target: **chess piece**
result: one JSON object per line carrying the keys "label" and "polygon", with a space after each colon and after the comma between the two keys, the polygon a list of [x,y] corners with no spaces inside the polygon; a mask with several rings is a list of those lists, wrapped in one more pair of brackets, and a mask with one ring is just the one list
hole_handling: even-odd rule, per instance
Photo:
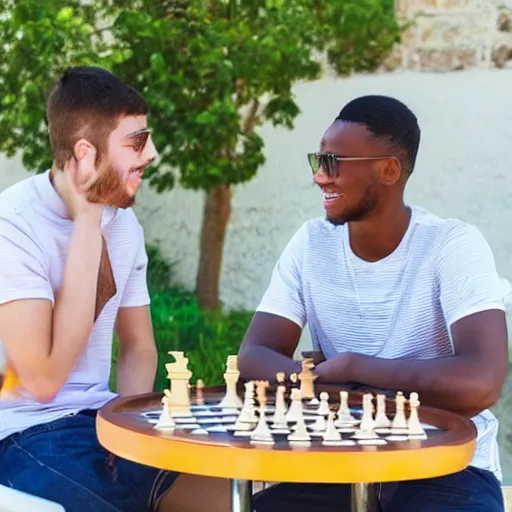
{"label": "chess piece", "polygon": [[157,429],[175,429],[176,425],[172,417],[170,407],[171,394],[169,390],[165,389],[161,402],[163,406],[159,419],[155,427]]}
{"label": "chess piece", "polygon": [[386,396],[382,394],[378,394],[376,399],[377,401],[377,410],[375,418],[375,428],[381,429],[385,429],[391,427],[391,422],[387,416],[386,411]]}
{"label": "chess piece", "polygon": [[357,439],[374,439],[380,437],[374,432],[375,426],[375,422],[373,416],[374,409],[373,404],[373,396],[370,392],[363,395],[363,411],[362,415],[361,422],[358,429],[353,437]]}
{"label": "chess piece", "polygon": [[277,388],[281,386],[285,388],[285,393],[286,391],[286,385],[285,381],[286,375],[284,372],[278,372],[276,375]]}
{"label": "chess piece", "polygon": [[337,419],[335,422],[335,427],[345,427],[358,424],[360,420],[356,420],[351,414],[348,401],[349,395],[347,391],[340,391],[340,405],[337,414]]}
{"label": "chess piece", "polygon": [[337,443],[343,439],[341,435],[336,428],[334,421],[334,417],[335,413],[333,411],[329,411],[328,418],[326,423],[326,427],[325,431],[323,435],[323,444]]}
{"label": "chess piece", "polygon": [[[251,424],[256,423],[258,420],[255,410],[254,389],[255,385],[253,381],[244,382],[245,392],[243,406],[237,421],[237,425],[240,423]],[[242,431],[246,429],[241,428]]]}
{"label": "chess piece", "polygon": [[168,378],[170,381],[170,393],[169,404],[173,417],[187,417],[191,416],[190,405],[190,398],[189,383],[192,373],[188,368],[188,358],[184,357],[184,352],[178,351],[171,351],[167,353],[175,358],[175,362],[165,364]]}
{"label": "chess piece", "polygon": [[234,409],[241,408],[243,404],[237,393],[237,383],[239,379],[240,373],[238,369],[237,359],[237,355],[231,355],[227,357],[226,368],[226,373],[225,371],[224,376],[226,387],[226,393],[223,399],[218,403],[218,407],[229,409]]}
{"label": "chess piece", "polygon": [[312,430],[315,432],[323,432],[326,430],[327,426],[326,418],[323,416],[318,416],[313,424],[309,425],[310,430]]}
{"label": "chess piece", "polygon": [[259,409],[259,419],[258,423],[256,427],[252,432],[250,437],[251,439],[251,443],[274,444],[274,441],[272,433],[268,426],[265,416],[265,406],[261,405]]}
{"label": "chess piece", "polygon": [[302,372],[297,376],[301,382],[300,388],[302,395],[302,399],[315,399],[314,382],[318,377],[312,373],[312,369],[314,368],[313,359],[305,359],[302,363]]}
{"label": "chess piece", "polygon": [[269,386],[269,382],[267,381],[255,381],[257,399],[260,406],[261,407],[265,408],[267,404],[267,402],[266,391]]}
{"label": "chess piece", "polygon": [[407,428],[407,420],[405,414],[405,398],[402,392],[398,391],[395,397],[395,415],[392,421],[391,428],[391,433],[395,434],[406,433],[405,431]]}
{"label": "chess piece", "polygon": [[320,395],[320,403],[316,412],[320,415],[324,416],[328,415],[330,410],[329,403],[329,394],[326,392],[321,392]]}
{"label": "chess piece", "polygon": [[297,422],[293,428],[293,432],[287,437],[288,441],[293,442],[301,442],[310,441],[311,437],[307,431],[302,410],[302,397],[300,391],[297,387],[292,390],[292,405],[290,406],[289,413],[295,405],[296,416],[294,421]]}
{"label": "chess piece", "polygon": [[[290,373],[290,378],[291,386],[290,384],[291,389],[297,388],[298,378],[297,374],[296,373],[292,373],[291,375]],[[291,394],[291,391],[290,392]]]}
{"label": "chess piece", "polygon": [[276,392],[276,398],[275,409],[274,414],[272,418],[272,429],[287,429],[287,425],[286,418],[287,409],[285,399],[285,387],[279,386]]}
{"label": "chess piece", "polygon": [[300,417],[303,417],[303,407],[301,394],[299,388],[292,388],[291,393],[291,402],[290,406],[286,415],[286,422],[288,423],[293,422],[297,422]]}
{"label": "chess piece", "polygon": [[414,392],[410,394],[409,402],[410,412],[408,422],[408,434],[409,438],[418,439],[426,439],[427,437],[425,432],[420,422],[418,414],[418,409],[420,405],[418,393]]}
{"label": "chess piece", "polygon": [[204,405],[204,383],[202,379],[198,379],[196,383],[196,404],[199,405]]}

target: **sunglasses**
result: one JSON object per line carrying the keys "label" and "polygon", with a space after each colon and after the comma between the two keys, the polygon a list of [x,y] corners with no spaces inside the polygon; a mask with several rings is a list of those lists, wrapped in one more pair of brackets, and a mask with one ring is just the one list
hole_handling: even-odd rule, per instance
{"label": "sunglasses", "polygon": [[126,137],[135,151],[140,152],[144,149],[151,134],[152,130],[148,128],[145,128],[132,133]]}
{"label": "sunglasses", "polygon": [[331,178],[339,176],[340,162],[345,161],[360,161],[379,160],[395,158],[390,156],[358,157],[341,156],[331,153],[310,153],[308,156],[308,161],[314,175],[322,168],[326,175]]}

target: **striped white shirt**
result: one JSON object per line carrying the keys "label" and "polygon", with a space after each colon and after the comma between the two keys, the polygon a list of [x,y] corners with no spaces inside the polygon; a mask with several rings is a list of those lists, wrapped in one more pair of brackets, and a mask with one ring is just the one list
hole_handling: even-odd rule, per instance
{"label": "striped white shirt", "polygon": [[[109,379],[111,368],[113,331],[119,308],[149,305],[150,300],[146,283],[147,258],[142,229],[131,209],[122,210],[106,206],[102,219],[102,233],[106,241],[117,290],[117,294],[108,301],[95,323],[84,351],[64,386],[50,403],[41,404],[28,397],[12,401],[0,400],[0,439],[34,425],[48,422],[84,409],[100,407],[116,395],[109,390]],[[53,187],[47,172],[23,180],[0,194],[0,304],[19,299],[45,299],[54,303],[56,293],[60,287],[74,223],[68,217],[65,205]]]}
{"label": "striped white shirt", "polygon": [[[383,358],[429,359],[452,355],[454,351],[449,328],[456,321],[473,313],[493,309],[505,310],[501,283],[490,247],[483,236],[475,227],[454,219],[441,219],[421,208],[413,207],[409,226],[398,248],[384,259],[369,263],[357,257],[350,248],[348,225],[334,226],[322,218],[305,222],[287,245],[276,265],[268,288],[256,310],[284,317],[303,327],[308,323],[315,350],[321,349],[327,359],[344,352],[353,352]],[[489,410],[473,418],[478,430],[477,448],[471,465],[489,470],[501,479],[497,440],[498,421]]]}

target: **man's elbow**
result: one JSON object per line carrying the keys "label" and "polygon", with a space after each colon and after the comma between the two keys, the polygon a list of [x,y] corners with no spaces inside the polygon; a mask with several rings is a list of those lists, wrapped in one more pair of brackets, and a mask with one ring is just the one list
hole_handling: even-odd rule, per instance
{"label": "man's elbow", "polygon": [[480,411],[483,411],[492,407],[497,403],[501,396],[504,379],[499,381],[495,378],[488,378],[477,381],[477,389],[472,392],[468,388],[465,393],[465,397],[470,399],[474,407]]}
{"label": "man's elbow", "polygon": [[52,402],[61,389],[62,384],[54,379],[42,378],[32,379],[22,380],[22,388],[27,391],[36,402],[44,404]]}
{"label": "man's elbow", "polygon": [[242,346],[239,351],[238,356],[238,368],[240,372],[241,379],[251,379],[251,366],[252,368],[251,359],[251,348]]}

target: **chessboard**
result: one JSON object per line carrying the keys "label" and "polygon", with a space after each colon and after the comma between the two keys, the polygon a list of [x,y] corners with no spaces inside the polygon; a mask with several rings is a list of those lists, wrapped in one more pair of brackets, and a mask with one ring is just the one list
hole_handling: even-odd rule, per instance
{"label": "chessboard", "polygon": [[[449,457],[451,466],[462,469],[468,464],[474,450],[475,428],[471,422],[448,412],[421,406],[418,393],[410,393],[408,398],[400,391],[391,399],[380,392],[354,393],[340,387],[314,386],[311,361],[305,360],[301,375],[278,374],[273,385],[266,381],[240,382],[235,356],[229,356],[225,375],[226,387],[204,388],[200,379],[192,386],[184,354],[174,352],[175,362],[167,365],[171,386],[162,393],[115,399],[101,410],[99,424],[121,434],[135,434],[126,438],[131,446],[121,446],[121,437],[110,436],[121,456],[140,461],[146,456],[144,450],[154,451],[153,440],[162,452],[168,450],[169,466],[163,454],[159,457],[159,467],[212,476],[230,477],[230,467],[239,467],[239,471],[253,479],[264,479],[256,469],[281,464],[296,464],[294,457],[286,460],[268,458],[269,451],[282,456],[296,453],[337,457],[335,461],[325,458],[325,464],[346,462],[352,465],[347,475],[361,479],[372,472],[369,468],[378,462],[382,466],[378,481],[385,481],[383,474],[387,464],[410,466],[409,474],[413,477],[412,457],[415,453],[428,452],[421,475],[436,476],[443,467],[440,457]],[[222,470],[206,459],[214,457],[232,461]],[[296,475],[284,480],[277,468],[268,473],[280,481],[298,481]],[[319,474],[308,481],[342,481],[334,472],[331,480]],[[362,460],[361,456],[387,454],[388,458]],[[310,458],[304,464],[320,464],[320,459]],[[181,450],[183,450],[183,461],[173,461]],[[196,464],[191,461],[195,458],[203,459]],[[221,449],[208,452],[207,447]],[[146,450],[135,444],[147,445]],[[393,478],[398,479],[395,469]]]}

